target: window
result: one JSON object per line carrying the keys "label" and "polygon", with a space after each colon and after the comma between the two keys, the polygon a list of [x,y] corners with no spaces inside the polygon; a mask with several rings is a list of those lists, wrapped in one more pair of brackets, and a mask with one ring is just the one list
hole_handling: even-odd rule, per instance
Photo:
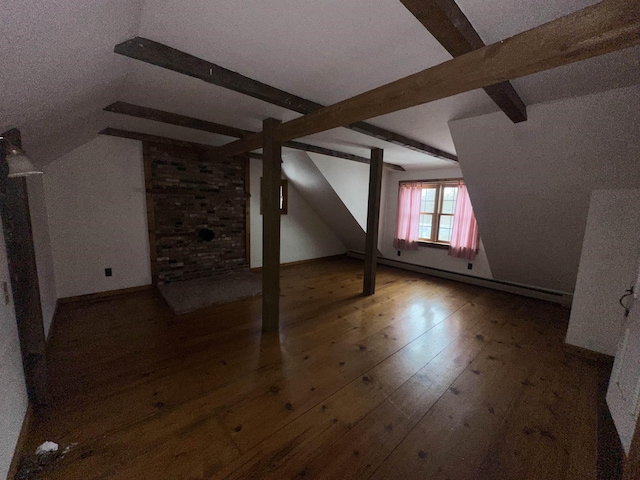
{"label": "window", "polygon": [[394,247],[400,250],[418,250],[420,244],[448,250],[448,256],[473,260],[478,252],[479,237],[477,224],[466,185],[460,180],[442,181],[405,181],[399,183],[398,212],[396,230],[393,243]]}
{"label": "window", "polygon": [[[280,214],[287,214],[288,208],[288,181],[282,178],[280,188]],[[261,178],[260,214],[264,213],[263,212],[262,197],[262,183],[263,179]]]}
{"label": "window", "polygon": [[431,243],[450,244],[456,203],[458,191],[458,182],[434,182],[426,183],[421,183],[420,212],[418,234],[418,241]]}

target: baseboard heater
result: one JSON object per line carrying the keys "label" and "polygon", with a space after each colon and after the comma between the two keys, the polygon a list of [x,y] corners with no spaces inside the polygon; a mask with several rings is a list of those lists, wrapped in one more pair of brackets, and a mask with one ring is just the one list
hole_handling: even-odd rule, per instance
{"label": "baseboard heater", "polygon": [[[570,293],[557,291],[498,280],[490,279],[468,275],[435,268],[412,264],[382,257],[378,257],[377,263],[410,271],[470,284],[525,296],[549,301],[560,304],[564,306],[570,306],[574,296]],[[364,259],[364,253],[355,251],[348,251],[346,256],[362,260]]]}

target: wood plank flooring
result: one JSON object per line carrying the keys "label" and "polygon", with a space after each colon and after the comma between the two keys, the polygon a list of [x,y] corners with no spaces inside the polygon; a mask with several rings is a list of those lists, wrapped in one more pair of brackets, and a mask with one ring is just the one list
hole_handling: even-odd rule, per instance
{"label": "wood plank flooring", "polygon": [[569,311],[549,303],[379,266],[376,296],[362,297],[362,262],[342,259],[283,268],[281,283],[281,334],[261,334],[261,297],[257,297],[174,317],[156,292],[139,292],[87,303],[62,305],[50,351],[51,405],[41,412],[29,433],[30,450],[46,440],[76,446],[40,478],[63,479],[281,479],[296,478],[349,479],[595,479],[598,366],[565,353],[562,347]]}

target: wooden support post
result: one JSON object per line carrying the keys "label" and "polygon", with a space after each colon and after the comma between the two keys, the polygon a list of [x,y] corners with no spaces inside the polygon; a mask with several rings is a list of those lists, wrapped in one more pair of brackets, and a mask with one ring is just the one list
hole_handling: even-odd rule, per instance
{"label": "wooden support post", "polygon": [[280,290],[279,286],[280,260],[280,211],[281,155],[282,144],[273,136],[274,128],[282,122],[272,119],[266,119],[263,123],[264,148],[263,153],[263,178],[261,196],[263,211],[263,268],[262,275],[263,289],[262,293],[263,301],[263,319],[262,332],[277,332],[279,328],[279,300]]}
{"label": "wooden support post", "polygon": [[[0,145],[0,210],[4,233],[11,286],[28,396],[30,401],[37,405],[45,405],[47,401],[47,380],[46,347],[37,270],[26,180],[25,178],[7,178],[8,169],[5,160],[4,145]],[[13,145],[21,148],[21,137],[18,129],[13,129],[0,135],[10,140]]]}
{"label": "wooden support post", "polygon": [[365,249],[364,284],[363,289],[363,295],[373,295],[375,292],[375,282],[377,262],[377,251],[381,190],[383,159],[383,149],[372,149],[371,154],[368,205],[367,227]]}
{"label": "wooden support post", "polygon": [[153,185],[152,158],[150,142],[143,140],[143,164],[145,180],[146,203],[148,234],[150,257],[150,268],[152,276],[152,286],[158,286],[159,274],[159,269],[157,261],[157,245],[156,232],[155,209],[155,201],[153,195]]}

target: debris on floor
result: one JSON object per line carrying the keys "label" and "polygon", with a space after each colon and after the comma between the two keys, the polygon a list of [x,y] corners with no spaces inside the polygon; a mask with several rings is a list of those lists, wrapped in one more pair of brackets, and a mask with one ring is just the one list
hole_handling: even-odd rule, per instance
{"label": "debris on floor", "polygon": [[59,461],[78,444],[73,443],[60,450],[58,444],[50,441],[46,441],[37,448],[34,455],[31,455],[24,458],[16,475],[16,480],[34,480],[40,478],[39,474],[52,470]]}
{"label": "debris on floor", "polygon": [[59,447],[57,443],[49,441],[44,442],[44,443],[37,447],[36,452],[35,450],[35,455],[40,455],[57,452]]}

